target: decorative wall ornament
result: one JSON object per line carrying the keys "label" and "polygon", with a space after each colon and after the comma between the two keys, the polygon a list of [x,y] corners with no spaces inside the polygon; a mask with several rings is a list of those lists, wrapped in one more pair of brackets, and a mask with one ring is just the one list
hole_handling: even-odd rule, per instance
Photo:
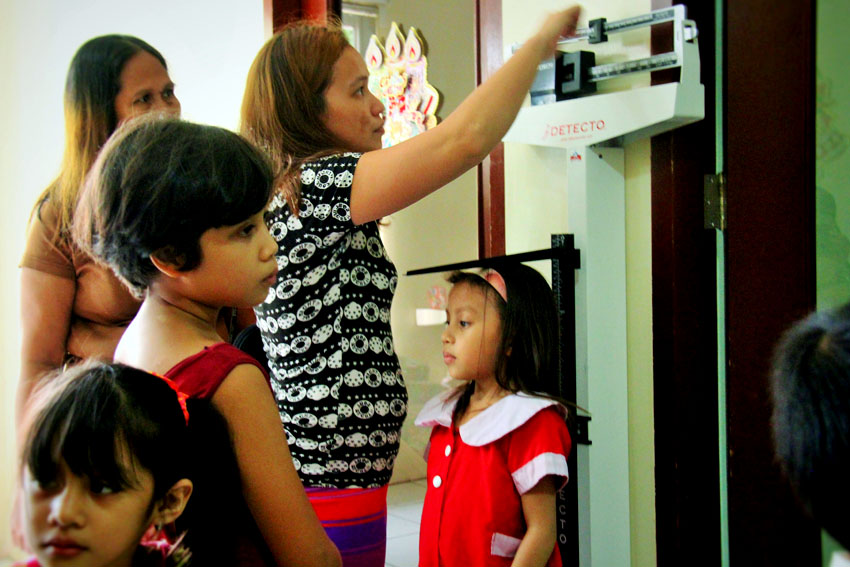
{"label": "decorative wall ornament", "polygon": [[439,92],[427,82],[427,59],[423,53],[423,44],[415,28],[410,26],[406,39],[394,21],[385,43],[382,47],[376,34],[371,37],[365,56],[367,67],[370,73],[368,88],[383,102],[386,109],[385,133],[382,139],[383,147],[389,147],[410,138],[435,126],[437,122],[436,111],[439,104]]}

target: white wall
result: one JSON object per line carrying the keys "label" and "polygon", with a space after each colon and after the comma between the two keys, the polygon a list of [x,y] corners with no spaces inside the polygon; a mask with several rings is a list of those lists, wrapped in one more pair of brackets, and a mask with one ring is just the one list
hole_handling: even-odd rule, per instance
{"label": "white wall", "polygon": [[0,307],[8,322],[0,330],[0,366],[3,378],[0,382],[0,558],[10,553],[8,514],[13,473],[13,418],[14,396],[19,368],[18,305],[18,263],[23,247],[26,223],[33,201],[58,172],[63,140],[62,93],[67,68],[76,49],[89,38],[108,33],[134,34],[160,50],[167,60],[186,119],[236,129],[246,71],[264,39],[263,4],[261,0],[149,0],[142,3],[125,0],[0,0],[0,161],[0,210],[5,217],[0,229]]}

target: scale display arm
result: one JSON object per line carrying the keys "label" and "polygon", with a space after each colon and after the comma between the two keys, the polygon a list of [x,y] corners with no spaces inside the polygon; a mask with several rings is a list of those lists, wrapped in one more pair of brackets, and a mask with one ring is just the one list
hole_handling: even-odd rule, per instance
{"label": "scale display arm", "polygon": [[[630,74],[673,68],[681,69],[678,82],[585,96],[523,108],[505,136],[504,141],[552,147],[573,148],[600,145],[622,147],[634,141],[668,131],[704,118],[705,93],[700,80],[700,64],[696,23],[687,19],[684,5],[678,5],[641,16],[608,23],[603,17],[589,27],[577,30],[577,37],[562,40],[558,46],[561,51],[579,42],[587,41],[604,31],[605,35],[673,21],[673,51],[635,60],[590,66],[583,63],[578,51],[557,55],[571,59],[573,67],[561,72],[560,83],[554,83],[554,91],[565,88],[582,90],[601,81]],[[571,81],[565,86],[565,75]]]}

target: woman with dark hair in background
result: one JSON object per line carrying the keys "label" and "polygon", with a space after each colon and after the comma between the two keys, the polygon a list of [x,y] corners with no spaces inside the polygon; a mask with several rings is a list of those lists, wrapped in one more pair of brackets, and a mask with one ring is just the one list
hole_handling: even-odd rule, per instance
{"label": "woman with dark hair in background", "polygon": [[21,314],[22,334],[21,373],[16,404],[16,420],[19,425],[30,393],[40,376],[68,362],[94,356],[109,360],[122,333],[141,304],[113,274],[76,248],[70,238],[69,232],[81,185],[100,148],[120,123],[133,116],[153,111],[179,114],[180,106],[163,56],[149,44],[135,37],[123,35],[106,35],[91,39],[82,45],[72,59],[66,81],[64,98],[65,126],[65,148],[60,174],[38,198],[32,212],[24,255],[21,264]]}

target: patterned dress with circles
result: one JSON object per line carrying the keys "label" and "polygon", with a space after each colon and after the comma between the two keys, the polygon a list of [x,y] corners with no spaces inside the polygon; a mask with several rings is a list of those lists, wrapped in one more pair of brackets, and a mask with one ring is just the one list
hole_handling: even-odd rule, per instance
{"label": "patterned dress with circles", "polygon": [[278,242],[278,283],[270,289],[267,300],[255,309],[271,371],[271,380],[296,469],[305,486],[344,487],[374,487],[388,484],[399,447],[400,430],[407,413],[407,393],[393,343],[390,324],[390,307],[397,283],[397,272],[388,257],[374,221],[357,226],[352,223],[349,208],[352,181],[360,154],[342,154],[322,158],[304,165],[301,172],[301,206],[299,216],[292,215],[284,199],[276,196],[269,207],[268,221],[271,233]]}

